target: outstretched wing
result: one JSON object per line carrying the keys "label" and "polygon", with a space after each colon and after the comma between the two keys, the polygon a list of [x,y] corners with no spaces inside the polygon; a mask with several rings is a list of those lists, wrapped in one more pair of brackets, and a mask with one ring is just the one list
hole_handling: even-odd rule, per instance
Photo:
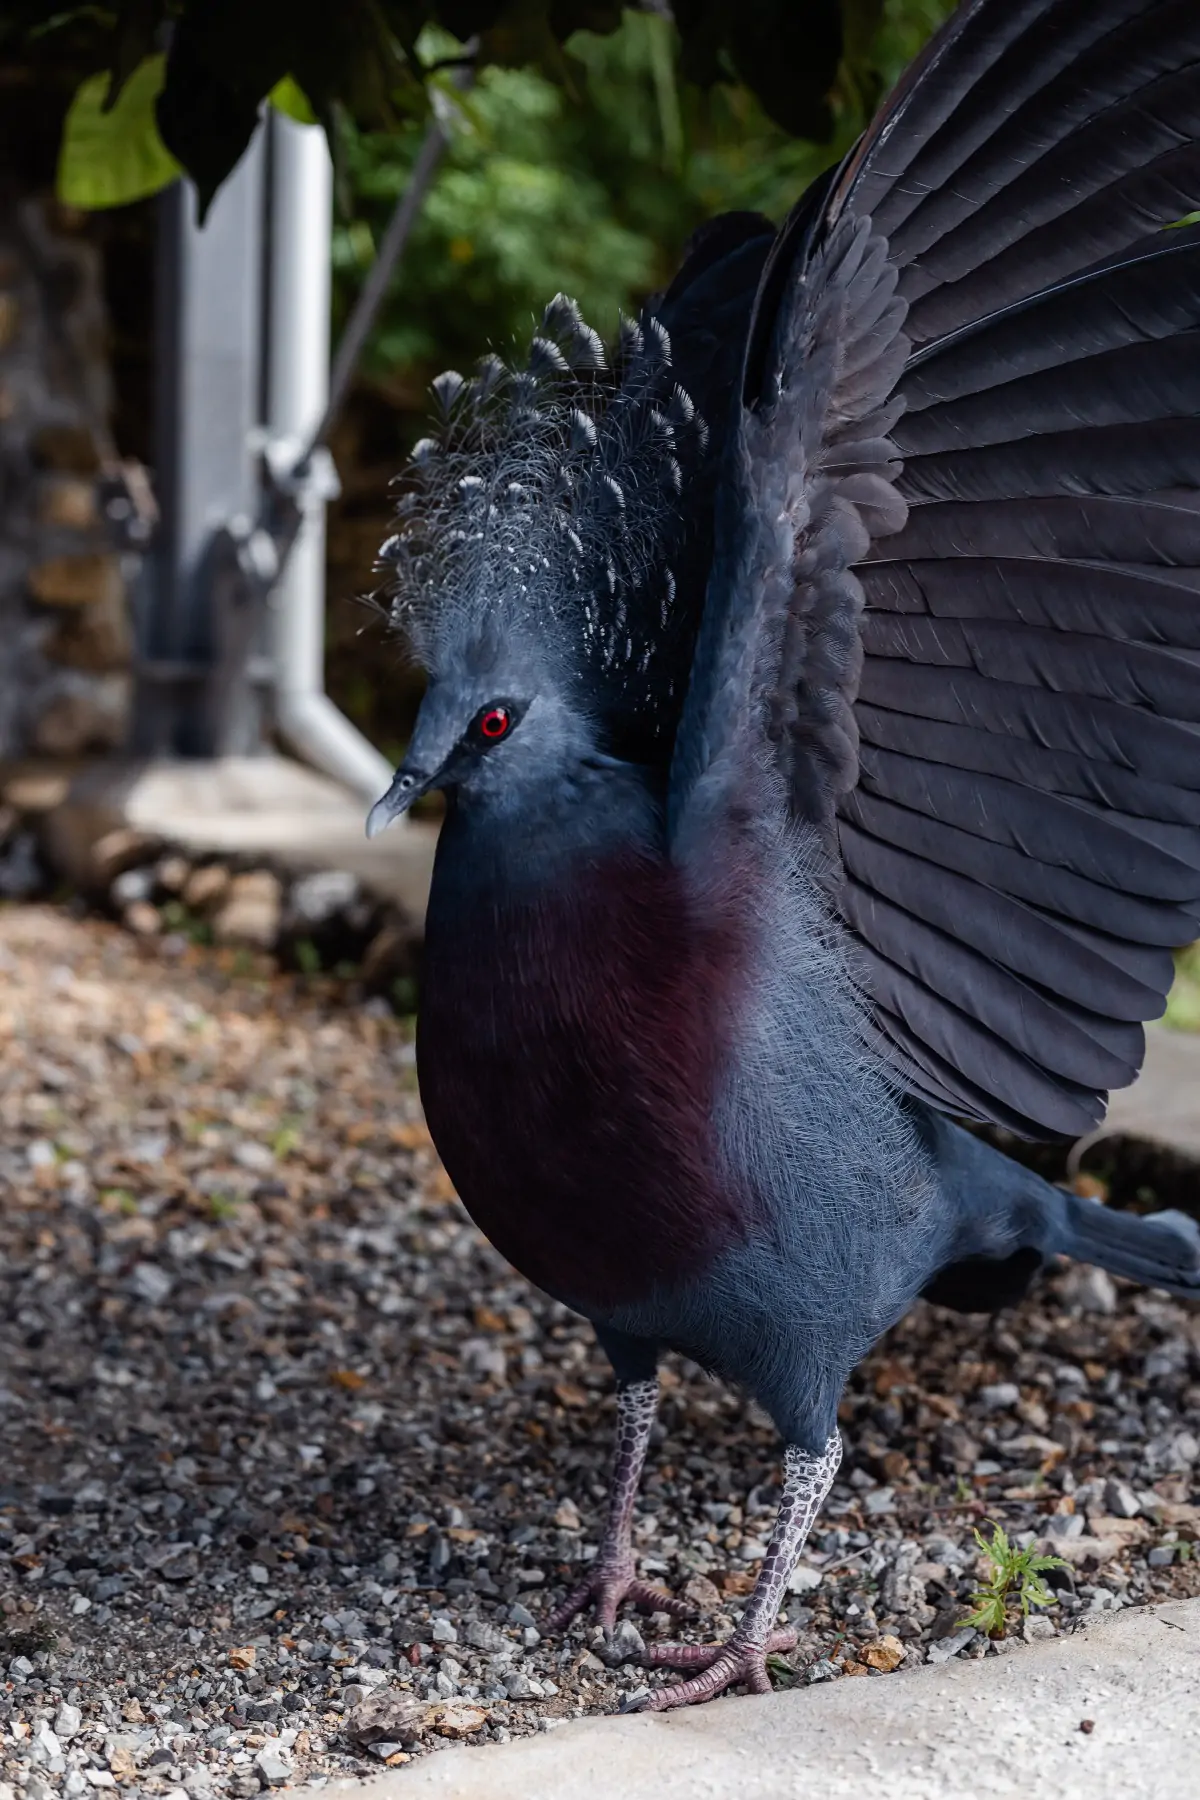
{"label": "outstretched wing", "polygon": [[[672,815],[678,842],[731,793],[764,746],[793,811],[824,835],[882,1046],[903,1082],[939,1107],[1032,1134],[1085,1130],[1141,1065],[1144,1019],[1160,1013],[1172,973],[1170,949],[1200,931],[1200,226],[1165,229],[1200,206],[1200,15],[1188,0],[972,0],[932,45],[801,231],[784,232],[760,289],[738,421],[730,437],[709,594],[673,769]],[[900,324],[912,348],[897,364]]]}

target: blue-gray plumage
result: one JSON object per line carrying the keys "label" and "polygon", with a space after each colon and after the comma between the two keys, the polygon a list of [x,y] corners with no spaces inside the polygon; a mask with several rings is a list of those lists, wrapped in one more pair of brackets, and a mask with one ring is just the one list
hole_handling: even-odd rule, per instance
{"label": "blue-gray plumage", "polygon": [[1142,1021],[1162,1010],[1174,946],[1200,930],[1200,230],[1175,223],[1200,203],[1200,24],[1189,0],[966,0],[844,165],[817,184],[778,234],[757,215],[730,215],[699,234],[675,283],[622,338],[613,367],[569,300],[552,302],[522,370],[486,358],[474,378],[440,377],[438,431],[418,448],[385,562],[394,572],[395,615],[431,678],[406,761],[369,822],[376,830],[433,786],[448,795],[429,911],[417,1063],[431,1132],[466,1206],[499,1248],[534,1281],[591,1319],[617,1373],[622,1425],[608,1531],[597,1563],[556,1621],[592,1602],[609,1626],[622,1599],[679,1607],[635,1580],[629,1527],[663,1347],[676,1348],[756,1394],[786,1442],[783,1504],[753,1598],[727,1646],[658,1648],[687,1678],[652,1697],[663,1708],[742,1682],[763,1689],[781,1593],[840,1457],[836,1405],[849,1369],[923,1291],[964,1308],[1004,1304],[1053,1256],[1076,1256],[1172,1293],[1200,1293],[1200,1231],[1183,1215],[1128,1218],[1054,1189],[950,1121],[983,1119],[1032,1136],[1085,1131],[1142,1061]]}

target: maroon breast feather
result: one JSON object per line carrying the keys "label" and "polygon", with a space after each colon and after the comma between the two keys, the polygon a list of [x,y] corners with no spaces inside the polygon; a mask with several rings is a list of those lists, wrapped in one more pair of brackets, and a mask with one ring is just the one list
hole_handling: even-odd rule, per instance
{"label": "maroon breast feather", "polygon": [[694,1275],[749,1232],[750,1208],[721,1172],[715,1137],[714,1100],[732,1023],[730,1004],[745,951],[737,907],[719,908],[724,921],[699,921],[671,865],[647,855],[626,852],[590,863],[552,888],[512,893],[431,921],[418,1032],[418,1065],[422,1097],[432,1136],[458,1193],[487,1238],[531,1281],[568,1302],[598,1313]]}

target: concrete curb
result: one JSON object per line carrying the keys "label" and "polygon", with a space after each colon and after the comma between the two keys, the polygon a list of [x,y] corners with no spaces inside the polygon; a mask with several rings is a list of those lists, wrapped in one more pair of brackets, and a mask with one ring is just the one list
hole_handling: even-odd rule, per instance
{"label": "concrete curb", "polygon": [[[370,1781],[329,1784],[323,1800],[405,1800],[428,1794],[452,1800],[751,1800],[861,1800],[873,1791],[891,1800],[1016,1800],[1193,1800],[1200,1791],[1200,1599],[1131,1610],[1095,1622],[1070,1637],[1042,1642],[998,1658],[928,1667],[880,1679],[856,1679],[760,1698],[735,1698],[661,1717],[649,1715],[583,1720],[504,1746],[449,1750]],[[1090,1734],[1079,1729],[1084,1718],[1095,1722]]]}

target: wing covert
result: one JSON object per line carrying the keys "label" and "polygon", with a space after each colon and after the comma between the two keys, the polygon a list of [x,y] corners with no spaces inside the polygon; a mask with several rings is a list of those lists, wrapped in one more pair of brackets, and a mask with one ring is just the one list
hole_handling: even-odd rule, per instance
{"label": "wing covert", "polygon": [[713,806],[730,806],[764,766],[792,817],[825,843],[856,979],[869,1003],[876,1045],[904,1085],[938,1107],[1033,1135],[1086,1131],[1102,1114],[1109,1089],[1135,1079],[1144,1051],[1141,1021],[1161,1013],[1172,972],[1170,949],[1200,933],[1200,224],[1166,229],[1200,205],[1200,24],[1190,0],[968,0],[929,47],[848,163],[782,231],[763,275],[747,345],[740,414],[728,440],[708,596],[672,772],[672,820],[681,855]]}

